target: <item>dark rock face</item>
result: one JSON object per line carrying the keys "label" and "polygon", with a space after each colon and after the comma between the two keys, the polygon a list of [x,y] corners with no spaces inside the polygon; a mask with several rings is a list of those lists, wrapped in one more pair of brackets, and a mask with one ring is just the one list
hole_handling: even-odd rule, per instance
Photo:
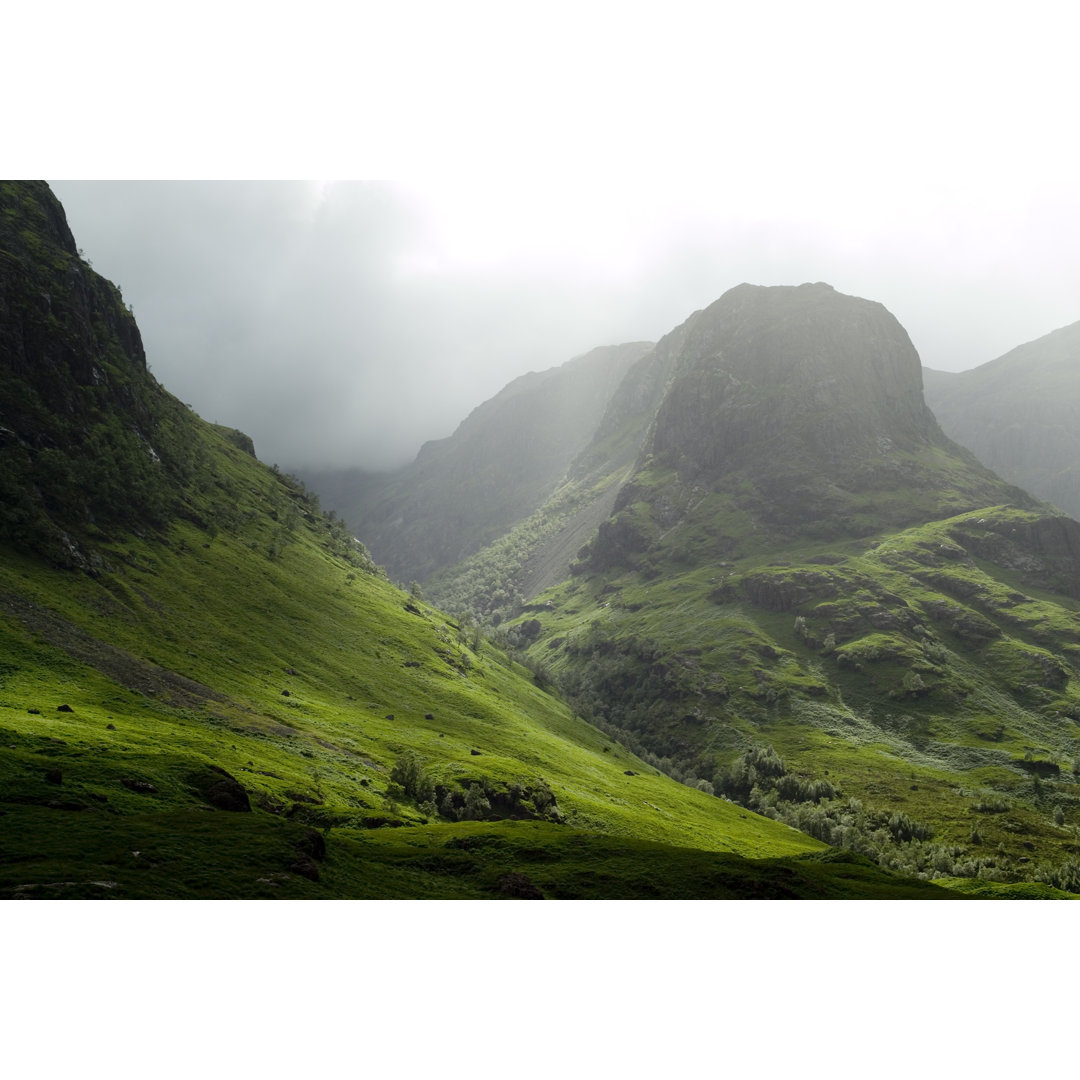
{"label": "dark rock face", "polygon": [[206,802],[217,809],[230,812],[251,812],[251,807],[247,791],[235,778],[218,766],[208,766],[206,770],[192,775],[189,779],[190,784]]}
{"label": "dark rock face", "polygon": [[[1001,480],[944,435],[922,398],[922,371],[917,354],[903,328],[881,304],[844,295],[821,283],[789,287],[737,286],[663,339],[639,367],[662,362],[671,375],[630,479],[619,491],[612,515],[581,554],[580,569],[602,571],[619,566],[644,568],[663,539],[689,521],[716,537],[708,557],[726,559],[738,543],[724,531],[731,526],[746,536],[746,524],[774,538],[811,537],[817,539],[866,536],[887,527],[901,527],[995,504],[1044,509],[1033,497]],[[697,512],[708,495],[723,495],[725,502]]]}
{"label": "dark rock face", "polygon": [[301,856],[289,866],[289,870],[293,873],[306,878],[314,882],[318,882],[320,878],[320,872],[318,868],[312,860],[305,856]]}
{"label": "dark rock face", "polygon": [[510,898],[536,900],[544,900],[544,894],[526,874],[519,872],[510,872],[501,876],[498,883],[500,894]]}
{"label": "dark rock face", "polygon": [[324,836],[315,829],[308,829],[303,838],[297,845],[298,852],[302,855],[318,861],[324,860],[326,856],[326,844]]}
{"label": "dark rock face", "polygon": [[60,204],[43,182],[1,181],[0,186],[0,540],[48,557],[53,563],[96,573],[95,555],[84,548],[87,526],[162,526],[175,510],[175,483],[190,472],[192,415],[149,374],[139,329],[117,288],[92,270],[78,253]]}
{"label": "dark rock face", "polygon": [[842,295],[826,284],[787,287],[738,286],[697,316],[686,332],[670,388],[656,416],[651,448],[658,457],[713,472],[737,466],[770,445],[787,454],[809,453],[821,461],[844,460],[868,447],[876,457],[889,448],[910,449],[940,440],[941,433],[923,401],[920,360],[903,328],[881,304]]}
{"label": "dark rock face", "polygon": [[135,778],[124,778],[120,781],[124,787],[134,792],[144,794],[149,794],[156,793],[158,789],[152,783]]}

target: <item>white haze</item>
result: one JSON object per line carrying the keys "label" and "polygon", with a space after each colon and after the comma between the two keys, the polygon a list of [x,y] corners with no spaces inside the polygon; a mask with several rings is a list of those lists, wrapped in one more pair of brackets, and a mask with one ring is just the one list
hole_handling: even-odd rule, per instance
{"label": "white haze", "polygon": [[[128,176],[323,174],[405,177],[395,181],[52,181],[80,247],[134,307],[154,373],[203,416],[251,433],[261,458],[289,467],[392,467],[412,458],[423,441],[448,435],[470,410],[520,373],[554,366],[597,345],[659,337],[739,282],[786,285],[815,280],[884,303],[905,326],[927,367],[961,371],[1080,318],[1080,215],[1077,211],[1069,37],[1049,4],[1023,8],[937,4],[549,5],[513,15],[507,5],[367,7],[362,46],[325,27],[317,39],[284,24],[276,28],[307,78],[281,86],[275,62],[256,49],[249,75],[261,90],[253,112],[219,113],[226,77],[214,67],[195,110],[212,134],[204,146],[193,121],[182,154],[157,129],[159,116],[175,119],[188,99],[171,86],[130,133]],[[55,176],[115,176],[113,158],[59,158],[44,154]],[[155,166],[147,172],[138,138],[152,141]],[[119,75],[103,64],[100,78],[119,91]],[[71,138],[94,141],[71,121]]]}

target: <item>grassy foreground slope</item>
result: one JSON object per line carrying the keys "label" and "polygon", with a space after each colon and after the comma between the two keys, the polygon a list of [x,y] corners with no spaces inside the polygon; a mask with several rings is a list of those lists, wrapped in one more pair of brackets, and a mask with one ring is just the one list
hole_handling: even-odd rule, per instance
{"label": "grassy foreground slope", "polygon": [[[474,896],[539,891],[547,895],[869,895],[892,887],[866,867],[791,858],[824,850],[818,841],[733,805],[676,784],[573,716],[483,641],[465,640],[451,620],[327,550],[334,538],[317,518],[299,525],[277,557],[267,555],[275,527],[265,511],[281,496],[306,505],[290,484],[208,431],[208,441],[243,484],[243,528],[215,535],[180,521],[165,534],[99,542],[106,569],[94,578],[7,549],[0,564],[0,894],[86,896]],[[420,757],[444,813],[419,808],[390,774],[410,750]],[[775,860],[755,869],[742,860]],[[480,820],[451,820],[474,811]]]}

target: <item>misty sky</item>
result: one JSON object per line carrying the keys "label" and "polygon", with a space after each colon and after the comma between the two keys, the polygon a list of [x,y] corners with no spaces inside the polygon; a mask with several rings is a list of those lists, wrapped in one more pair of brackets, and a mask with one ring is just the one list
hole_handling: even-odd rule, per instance
{"label": "misty sky", "polygon": [[[416,4],[399,15],[370,8],[362,64],[356,61],[357,39],[278,28],[307,71],[298,111],[296,81],[280,89],[272,59],[253,52],[251,82],[262,87],[262,111],[219,114],[225,75],[209,66],[210,98],[182,99],[170,83],[148,114],[128,92],[132,139],[118,156],[89,153],[76,99],[65,99],[74,156],[44,152],[26,162],[43,165],[83,252],[134,307],[155,376],[204,417],[248,431],[262,459],[286,467],[401,465],[518,374],[557,365],[595,345],[658,338],[734,285],[827,281],[839,290],[883,302],[905,326],[927,367],[968,368],[1080,318],[1080,245],[1071,35],[1055,22],[1056,5],[998,6],[806,4],[544,5],[544,17],[506,15],[507,5],[422,6],[426,33],[416,33]],[[297,175],[405,176],[410,181],[72,181],[54,177]],[[192,153],[193,121],[174,147],[158,121],[181,116],[181,100],[214,136]],[[103,94],[131,85],[102,63]],[[483,15],[482,34],[461,33],[475,12]],[[127,81],[149,67],[127,55]],[[409,42],[387,58],[377,42]]]}

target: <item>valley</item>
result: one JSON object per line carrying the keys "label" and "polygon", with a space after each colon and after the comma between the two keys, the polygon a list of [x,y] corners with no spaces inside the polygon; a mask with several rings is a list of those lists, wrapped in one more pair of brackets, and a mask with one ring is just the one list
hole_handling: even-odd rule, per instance
{"label": "valley", "polygon": [[3,182],[0,194],[0,890],[3,898],[662,899],[1065,897],[1080,890],[1080,689],[1080,525],[992,472],[945,436],[923,400],[918,354],[886,309],[818,284],[787,288],[736,287],[657,342],[605,347],[514,383],[397,475],[301,478],[262,463],[246,434],[198,417],[153,378],[134,317],[119,291],[81,258],[59,203],[44,183]]}

